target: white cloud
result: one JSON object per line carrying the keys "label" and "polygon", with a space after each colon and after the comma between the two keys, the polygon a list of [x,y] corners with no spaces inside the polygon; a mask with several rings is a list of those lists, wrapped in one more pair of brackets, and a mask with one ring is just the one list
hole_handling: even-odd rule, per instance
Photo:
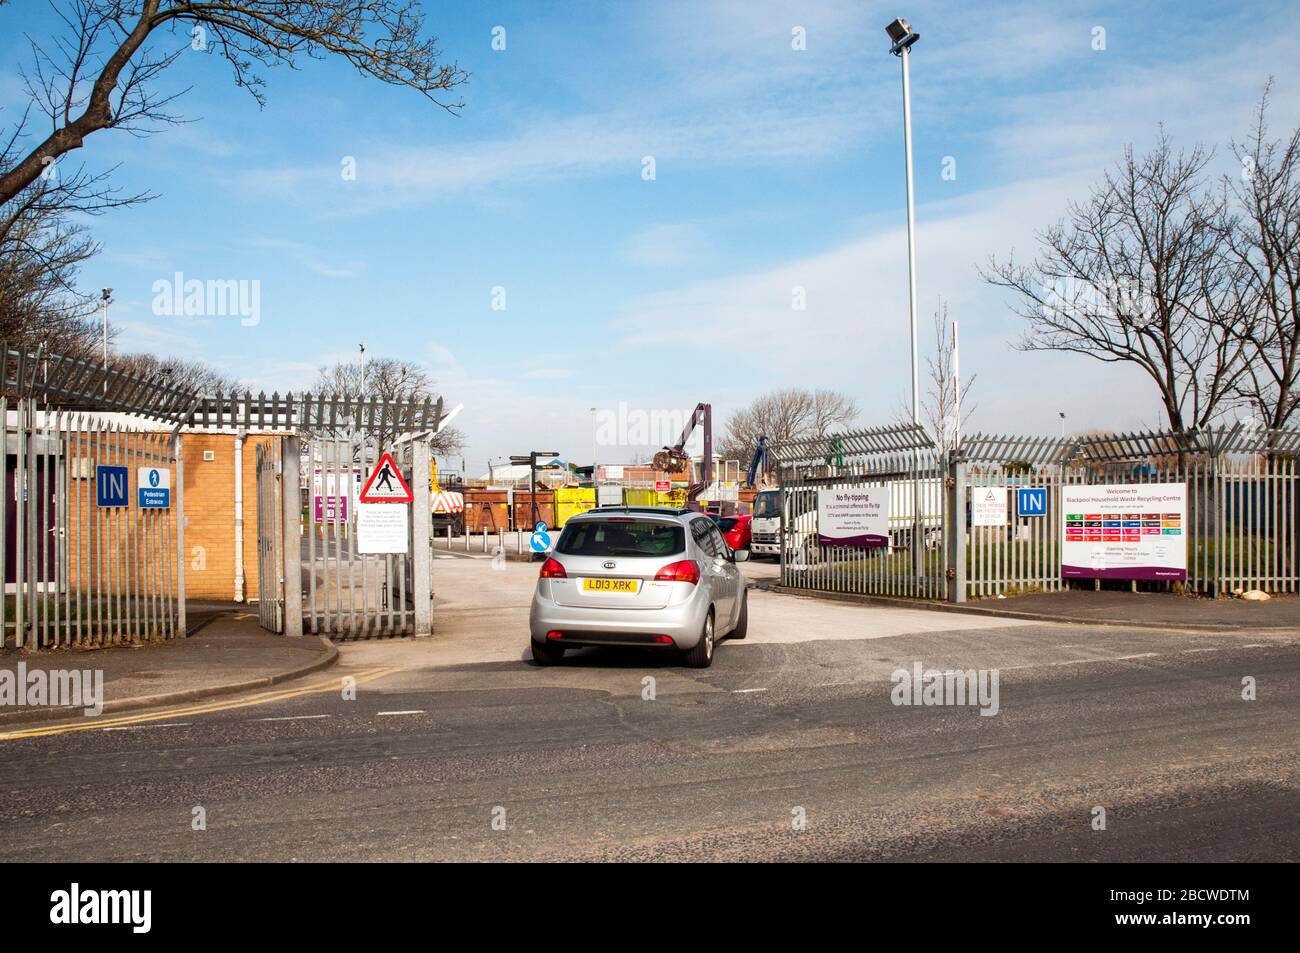
{"label": "white cloud", "polygon": [[308,244],[296,241],[259,237],[251,239],[250,244],[257,248],[287,253],[304,268],[320,276],[330,278],[353,278],[365,269],[365,262],[357,260],[332,261],[318,249]]}
{"label": "white cloud", "polygon": [[640,230],[624,241],[621,250],[622,257],[627,261],[638,266],[653,268],[676,267],[688,264],[698,264],[707,256],[709,249],[700,227],[692,223],[654,225]]}

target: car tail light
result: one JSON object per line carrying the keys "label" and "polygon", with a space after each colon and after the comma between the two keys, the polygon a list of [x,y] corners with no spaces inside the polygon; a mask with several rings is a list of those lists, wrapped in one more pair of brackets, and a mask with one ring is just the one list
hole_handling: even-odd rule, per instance
{"label": "car tail light", "polygon": [[661,644],[673,644],[673,640],[671,636],[665,635],[656,635],[654,638],[654,642]]}
{"label": "car tail light", "polygon": [[700,577],[700,570],[698,564],[693,560],[688,559],[669,564],[658,571],[655,577],[655,581],[670,581],[687,582],[693,584],[699,583]]}
{"label": "car tail light", "polygon": [[562,564],[553,558],[547,558],[540,568],[540,578],[567,578],[566,572]]}
{"label": "car tail light", "polygon": [[559,640],[564,638],[563,633],[559,631],[549,631],[546,636],[548,640]]}

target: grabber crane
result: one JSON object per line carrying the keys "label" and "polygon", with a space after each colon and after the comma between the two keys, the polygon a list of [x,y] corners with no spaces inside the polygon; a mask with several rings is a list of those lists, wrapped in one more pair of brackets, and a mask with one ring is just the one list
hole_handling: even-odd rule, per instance
{"label": "grabber crane", "polygon": [[701,402],[696,407],[678,441],[673,447],[665,447],[654,455],[653,461],[656,469],[666,472],[675,473],[689,472],[691,460],[684,448],[696,427],[702,425],[704,434],[702,477],[702,482],[690,484],[687,494],[687,508],[698,509],[694,501],[714,480],[713,466],[711,404]]}

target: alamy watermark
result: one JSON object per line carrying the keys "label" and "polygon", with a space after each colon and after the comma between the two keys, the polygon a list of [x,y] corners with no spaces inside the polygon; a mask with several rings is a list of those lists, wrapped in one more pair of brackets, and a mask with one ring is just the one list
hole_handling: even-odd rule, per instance
{"label": "alamy watermark", "polygon": [[153,293],[152,311],[155,316],[178,317],[239,317],[241,326],[250,327],[260,324],[260,279],[186,279],[182,272],[176,272],[172,279],[158,279],[150,286]]}
{"label": "alamy watermark", "polygon": [[895,687],[891,691],[891,700],[895,706],[978,706],[980,716],[993,716],[999,712],[999,670],[946,670],[925,669],[918,659],[910,672],[906,669],[897,669],[890,675]]}
{"label": "alamy watermark", "polygon": [[95,924],[129,924],[135,934],[149,933],[151,926],[151,889],[98,890],[83,889],[75,881],[68,890],[56,890],[51,895],[50,923],[59,925]]}
{"label": "alamy watermark", "polygon": [[102,670],[62,670],[28,669],[26,662],[19,661],[15,670],[0,669],[0,706],[26,706],[83,707],[85,716],[97,716],[102,713],[104,700]]}
{"label": "alamy watermark", "polygon": [[616,408],[604,408],[597,411],[594,422],[596,444],[601,447],[654,447],[674,445],[694,411],[680,409],[630,407],[626,401],[620,401]]}

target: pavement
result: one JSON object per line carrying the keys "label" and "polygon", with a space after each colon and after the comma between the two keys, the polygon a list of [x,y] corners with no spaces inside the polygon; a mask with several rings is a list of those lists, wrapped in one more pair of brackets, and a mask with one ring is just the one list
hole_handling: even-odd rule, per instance
{"label": "pavement", "polygon": [[1001,598],[987,597],[959,604],[902,598],[831,593],[780,586],[778,571],[770,575],[764,573],[757,586],[804,598],[863,604],[913,607],[917,610],[1026,621],[1215,631],[1300,630],[1300,597],[1285,594],[1262,601],[1228,598],[1213,599],[1194,595],[1113,590],[1070,589],[1057,592],[1035,593]]}
{"label": "pavement", "polygon": [[1300,628],[1300,597],[1282,594],[1263,601],[1228,598],[1215,599],[1164,593],[1105,590],[1076,590],[1030,594],[970,603],[969,607],[976,611],[1012,612],[1065,621],[1085,621],[1119,625],[1139,624],[1171,627],[1214,627],[1229,630]]}
{"label": "pavement", "polygon": [[[72,648],[37,652],[7,650],[0,654],[0,670],[16,671],[21,662],[29,673],[39,669],[102,672],[105,714],[264,688],[317,671],[333,663],[337,655],[333,646],[314,636],[290,640],[261,629],[256,612],[213,604],[191,606],[191,622],[197,616],[202,624],[192,628],[190,637],[157,643],[89,649]],[[84,706],[62,707],[16,705],[0,708],[0,726],[81,715]]]}
{"label": "pavement", "polygon": [[[537,567],[510,563],[501,568],[473,555],[435,562],[435,636],[341,644],[337,666],[274,691],[245,692],[211,704],[162,706],[133,714],[0,732],[0,862],[15,860],[1119,860],[1296,860],[1300,846],[1300,633],[1279,629],[1221,632],[1059,623],[835,602],[751,589],[750,639],[721,642],[710,670],[688,670],[666,656],[592,648],[548,669],[527,662],[526,605]],[[999,673],[998,712],[987,717],[970,705],[896,705],[894,673],[916,665]],[[770,565],[744,565],[754,582],[771,577]],[[1093,827],[1099,807],[1106,812],[1106,830]]]}

